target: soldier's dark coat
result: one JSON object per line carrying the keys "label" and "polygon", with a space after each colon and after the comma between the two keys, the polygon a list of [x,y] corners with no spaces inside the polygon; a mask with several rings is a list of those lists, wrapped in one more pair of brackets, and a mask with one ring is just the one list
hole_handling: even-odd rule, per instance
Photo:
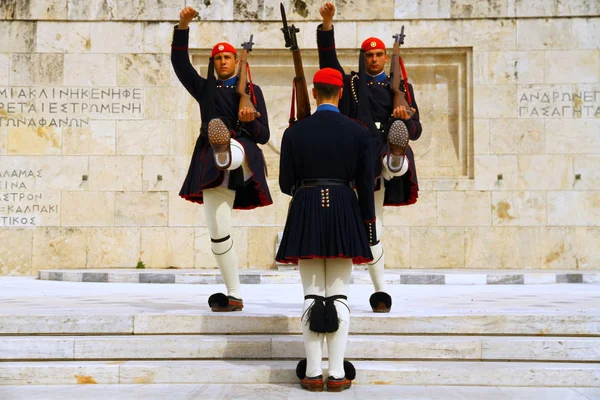
{"label": "soldier's dark coat", "polygon": [[[297,263],[298,259],[323,258],[352,258],[354,263],[364,263],[373,259],[369,244],[369,229],[374,229],[375,215],[373,191],[373,164],[368,130],[360,124],[336,111],[323,110],[323,105],[313,115],[290,126],[284,133],[281,146],[279,184],[283,193],[293,196],[290,206],[282,239],[276,258],[280,262]],[[304,179],[336,179],[355,183],[358,196],[349,185],[303,187],[298,184]]]}
{"label": "soldier's dark coat", "polygon": [[[340,111],[352,118],[358,118],[358,111],[357,84],[358,74],[353,71],[350,75],[345,73],[338,60],[335,47],[334,30],[322,31],[320,25],[317,30],[317,42],[319,54],[320,68],[330,67],[339,70],[344,75],[344,90],[340,105]],[[415,203],[418,197],[418,183],[414,155],[409,145],[406,155],[409,161],[409,171],[404,175],[385,182],[385,192],[384,205],[391,206],[409,205]],[[391,116],[393,108],[393,94],[391,90],[389,77],[384,74],[383,79],[373,79],[368,83],[371,111],[371,116],[374,122],[382,123],[387,128],[396,119]],[[382,167],[381,158],[388,153],[387,139],[382,131],[373,127],[371,129],[372,146],[375,174],[376,178],[381,176]],[[412,100],[410,106],[416,109],[415,113],[408,121],[403,121],[407,126],[410,140],[416,140],[421,136],[422,128],[419,119],[419,113],[412,86],[408,84]],[[401,81],[400,89],[404,92],[404,85]],[[376,185],[383,179],[376,179]]]}
{"label": "soldier's dark coat", "polygon": [[[233,136],[244,148],[252,176],[247,182],[243,182],[243,173],[241,167],[230,172],[229,189],[235,190],[236,194],[233,207],[237,209],[251,209],[272,204],[271,196],[266,181],[264,156],[257,144],[266,144],[270,137],[267,112],[262,92],[259,86],[253,85],[257,102],[256,107],[261,116],[248,123],[240,123],[237,118],[239,101],[235,84],[229,84],[231,79],[224,82],[218,81],[217,88],[214,99],[208,99],[206,95],[207,79],[200,76],[190,62],[188,51],[189,29],[181,30],[175,28],[172,42],[171,61],[176,74],[182,84],[199,103],[202,122],[202,129],[196,143],[188,172],[179,195],[187,200],[197,203],[203,203],[202,190],[220,186],[224,178],[224,172],[216,168],[213,158],[213,151],[208,141],[206,129],[208,118],[220,117],[233,132]],[[214,101],[214,116],[207,116],[210,101]]]}

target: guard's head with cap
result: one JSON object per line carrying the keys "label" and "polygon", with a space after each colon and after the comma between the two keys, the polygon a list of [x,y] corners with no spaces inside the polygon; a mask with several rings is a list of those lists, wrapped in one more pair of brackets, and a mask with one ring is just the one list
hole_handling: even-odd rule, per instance
{"label": "guard's head with cap", "polygon": [[332,68],[323,68],[316,72],[313,78],[313,96],[317,101],[317,103],[324,102],[333,102],[336,106],[341,96],[344,84],[343,76],[340,71]]}
{"label": "guard's head with cap", "polygon": [[210,55],[214,59],[215,71],[220,79],[224,80],[230,78],[235,74],[237,65],[237,53],[235,48],[230,44],[226,42],[220,42],[215,44]]}
{"label": "guard's head with cap", "polygon": [[388,60],[385,44],[382,40],[376,37],[369,37],[362,42],[361,49],[364,50],[366,65],[366,72],[371,75],[377,75],[383,71]]}

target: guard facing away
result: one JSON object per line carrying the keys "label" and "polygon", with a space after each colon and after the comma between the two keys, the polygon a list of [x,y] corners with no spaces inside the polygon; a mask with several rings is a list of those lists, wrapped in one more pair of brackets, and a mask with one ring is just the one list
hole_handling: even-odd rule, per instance
{"label": "guard facing away", "polygon": [[[350,387],[355,374],[353,365],[343,359],[348,338],[350,313],[347,300],[352,263],[364,263],[373,260],[370,248],[377,240],[373,187],[373,164],[368,131],[364,126],[340,113],[337,106],[342,93],[343,80],[340,72],[329,67],[315,73],[313,95],[319,106],[314,114],[293,124],[284,132],[281,147],[279,184],[282,192],[292,197],[281,243],[276,257],[277,261],[284,263],[298,263],[305,297],[303,308],[302,331],[307,358],[298,365],[297,372],[302,387],[311,391],[322,391],[324,382],[321,367],[323,342],[326,336],[329,356],[329,367],[327,385],[328,391],[341,391]],[[357,193],[351,187],[354,180]]]}
{"label": "guard facing away", "polygon": [[[336,54],[333,25],[335,6],[331,3],[327,3],[319,10],[324,22],[317,28],[317,43],[321,68],[330,67],[340,71],[344,77],[344,94],[340,101],[340,111],[345,114],[362,122],[370,130],[375,176],[374,182],[378,240],[382,232],[383,206],[403,206],[416,203],[418,195],[418,184],[414,156],[408,142],[419,138],[422,130],[419,118],[419,113],[412,86],[408,82],[401,60],[395,57],[392,68],[394,80],[383,71],[389,58],[383,41],[372,36],[362,43],[359,73],[345,74]],[[367,266],[376,292],[370,297],[370,303],[374,312],[390,312],[392,303],[391,296],[385,292],[384,267],[384,253],[381,242],[371,248],[374,258]],[[402,33],[396,36],[398,43],[405,37]],[[402,73],[403,79],[399,79]]]}
{"label": "guard facing away", "polygon": [[[201,77],[191,64],[188,52],[189,24],[198,13],[191,6],[181,10],[179,23],[174,30],[171,57],[172,65],[179,80],[188,91],[199,103],[202,122],[201,132],[195,146],[188,173],[180,193],[181,198],[204,205],[207,225],[211,240],[211,247],[228,291],[227,295],[218,292],[209,298],[209,305],[213,311],[241,311],[243,307],[240,290],[238,263],[231,234],[231,219],[232,209],[248,210],[273,204],[266,181],[264,156],[257,144],[266,144],[270,136],[266,106],[260,87],[247,82],[245,57],[251,49],[251,40],[243,45],[242,57],[238,58],[236,49],[228,43],[220,42],[213,47],[206,79]],[[240,67],[236,76],[236,68],[239,63]],[[213,76],[216,71],[218,80]]]}

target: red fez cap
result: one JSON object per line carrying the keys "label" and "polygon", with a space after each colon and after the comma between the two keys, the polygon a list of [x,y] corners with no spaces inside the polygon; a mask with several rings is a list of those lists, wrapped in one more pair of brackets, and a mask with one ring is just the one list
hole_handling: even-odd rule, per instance
{"label": "red fez cap", "polygon": [[218,54],[224,52],[229,52],[235,54],[237,53],[235,48],[230,44],[226,42],[220,42],[216,44],[215,45],[212,50],[211,57],[213,57]]}
{"label": "red fez cap", "polygon": [[318,70],[315,74],[313,79],[313,83],[320,83],[332,85],[340,87],[344,86],[343,85],[343,78],[341,72],[335,69],[331,68],[325,68]]}
{"label": "red fez cap", "polygon": [[384,42],[378,38],[374,37],[370,37],[363,41],[361,48],[365,51],[373,50],[377,49],[386,50],[386,48]]}

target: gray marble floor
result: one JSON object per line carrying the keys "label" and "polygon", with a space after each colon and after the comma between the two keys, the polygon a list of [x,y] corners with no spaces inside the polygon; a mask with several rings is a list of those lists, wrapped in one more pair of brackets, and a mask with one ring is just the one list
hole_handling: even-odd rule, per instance
{"label": "gray marble floor", "polygon": [[365,386],[356,385],[343,393],[310,393],[295,385],[255,384],[251,385],[172,385],[100,385],[36,386],[0,386],[0,400],[113,400],[121,399],[132,400],[152,400],[233,399],[263,400],[304,399],[350,399],[365,400],[369,399],[386,400],[537,400],[600,400],[600,388],[557,388],[511,387],[437,386],[387,386],[383,385]]}

